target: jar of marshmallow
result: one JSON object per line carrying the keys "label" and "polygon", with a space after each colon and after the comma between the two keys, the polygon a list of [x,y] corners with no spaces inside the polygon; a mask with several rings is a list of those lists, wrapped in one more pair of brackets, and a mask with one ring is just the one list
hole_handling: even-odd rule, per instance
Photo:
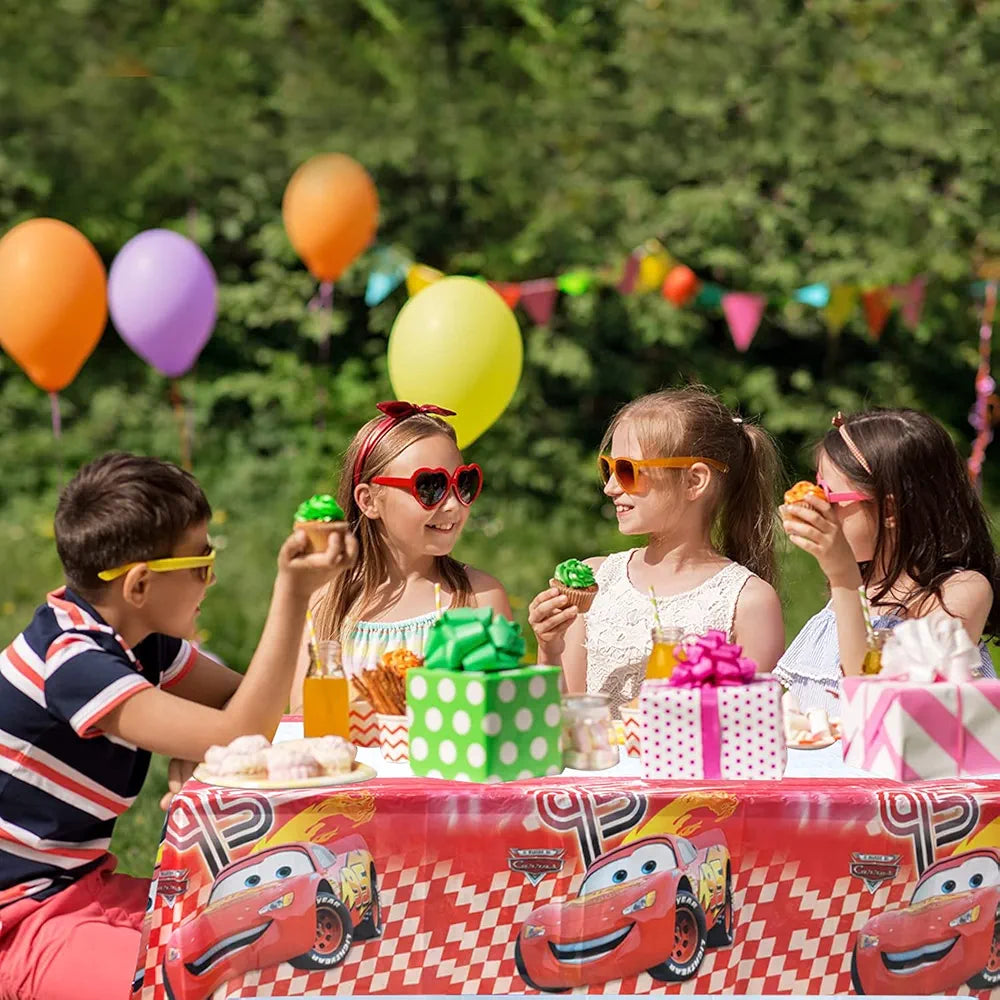
{"label": "jar of marshmallow", "polygon": [[567,694],[562,698],[563,718],[562,745],[564,766],[575,770],[602,770],[615,766],[619,760],[619,751],[613,727],[609,697],[597,694]]}

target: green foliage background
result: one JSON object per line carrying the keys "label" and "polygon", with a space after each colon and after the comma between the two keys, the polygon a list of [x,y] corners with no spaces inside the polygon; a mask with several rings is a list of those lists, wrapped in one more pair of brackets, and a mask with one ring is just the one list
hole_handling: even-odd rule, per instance
{"label": "green foliage background", "polygon": [[[378,399],[392,396],[385,372],[385,341],[404,293],[369,311],[363,304],[364,261],[338,287],[328,360],[320,360],[324,319],[306,308],[315,287],[286,242],[280,219],[281,192],[296,164],[317,151],[348,151],[372,171],[382,202],[380,237],[447,271],[514,280],[618,263],[629,249],[653,234],[706,279],[776,297],[813,281],[881,284],[931,276],[923,322],[914,334],[893,319],[876,345],[859,314],[832,340],[815,311],[792,303],[771,305],[750,353],[736,354],[719,313],[675,309],[655,296],[623,297],[609,288],[561,301],[548,329],[524,320],[527,368],[515,401],[499,423],[466,453],[487,468],[487,483],[458,554],[503,578],[520,613],[559,559],[622,547],[593,474],[594,448],[614,408],[644,391],[691,378],[708,384],[779,437],[792,477],[808,466],[808,450],[836,410],[905,403],[932,411],[967,450],[978,315],[966,289],[979,262],[1000,255],[1000,197],[994,69],[1000,54],[1000,1],[874,0],[407,0],[264,0],[250,5],[223,0],[55,0],[0,6],[0,228],[40,214],[63,218],[85,231],[109,263],[126,239],[163,224],[195,237],[211,257],[222,283],[219,324],[194,373],[182,381],[195,441],[194,466],[217,510],[221,581],[206,603],[204,623],[210,648],[237,666],[247,663],[262,623],[276,551],[298,499],[330,484],[342,449]],[[179,437],[165,382],[128,351],[111,328],[63,400],[66,432],[55,448],[45,399],[5,356],[0,364],[0,641],[13,637],[60,574],[51,540],[51,513],[62,476],[112,446],[179,459]],[[783,588],[790,634],[825,600],[815,566],[788,557]],[[160,822],[148,797],[118,834],[130,870],[148,870]]]}

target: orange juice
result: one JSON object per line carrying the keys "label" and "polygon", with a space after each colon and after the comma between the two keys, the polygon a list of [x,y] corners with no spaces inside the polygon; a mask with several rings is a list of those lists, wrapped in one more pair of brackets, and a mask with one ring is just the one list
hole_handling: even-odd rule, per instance
{"label": "orange juice", "polygon": [[653,628],[652,633],[653,646],[646,665],[646,671],[645,675],[647,679],[666,679],[670,677],[678,661],[674,651],[675,646],[682,640],[682,634],[680,629],[665,629]]}
{"label": "orange juice", "polygon": [[317,737],[329,735],[341,736],[345,739],[350,739],[349,708],[349,690],[347,677],[342,672],[315,676],[307,676],[303,683],[303,718],[304,736],[309,737]]}

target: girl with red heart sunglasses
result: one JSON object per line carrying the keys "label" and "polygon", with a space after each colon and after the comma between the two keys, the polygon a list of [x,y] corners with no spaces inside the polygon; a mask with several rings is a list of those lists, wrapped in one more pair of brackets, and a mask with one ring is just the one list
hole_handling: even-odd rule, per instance
{"label": "girl with red heart sunglasses", "polygon": [[[420,657],[437,613],[437,593],[442,607],[487,606],[510,618],[511,611],[505,590],[497,580],[454,559],[451,555],[483,486],[483,469],[463,461],[452,426],[443,418],[454,414],[440,407],[397,401],[379,404],[380,415],[361,427],[344,456],[337,499],[360,545],[356,566],[316,596],[312,611],[317,639],[341,641],[343,663],[349,676],[375,667],[384,653],[403,647]],[[308,640],[304,637],[291,699],[293,712],[301,706],[302,684],[309,663]]]}

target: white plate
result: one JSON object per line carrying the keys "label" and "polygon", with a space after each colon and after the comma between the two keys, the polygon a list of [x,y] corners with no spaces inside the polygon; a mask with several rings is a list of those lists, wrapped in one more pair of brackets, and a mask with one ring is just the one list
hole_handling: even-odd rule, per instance
{"label": "white plate", "polygon": [[194,778],[207,784],[237,789],[270,790],[335,786],[366,781],[378,776],[373,766],[357,761],[350,772],[338,775],[325,775],[293,781],[277,781],[264,778],[256,778],[212,775],[204,763],[198,765],[194,772]]}
{"label": "white plate", "polygon": [[805,744],[801,744],[790,742],[785,743],[788,749],[803,750],[815,750],[824,749],[832,745],[840,739],[840,737],[831,737],[826,741]]}

